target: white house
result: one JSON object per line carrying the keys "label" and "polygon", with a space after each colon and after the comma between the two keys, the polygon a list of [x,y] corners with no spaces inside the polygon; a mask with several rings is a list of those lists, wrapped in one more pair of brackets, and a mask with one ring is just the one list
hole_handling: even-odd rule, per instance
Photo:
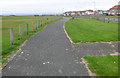
{"label": "white house", "polygon": [[88,15],[93,15],[94,13],[94,11],[92,10],[85,10],[85,14]]}

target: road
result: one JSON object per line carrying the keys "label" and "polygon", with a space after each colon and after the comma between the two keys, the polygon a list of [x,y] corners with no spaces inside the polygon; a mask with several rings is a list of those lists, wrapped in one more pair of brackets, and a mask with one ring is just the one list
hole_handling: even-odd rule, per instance
{"label": "road", "polygon": [[[113,21],[111,20],[115,19],[115,21],[120,21],[120,18],[115,17],[103,17],[99,17],[99,19],[103,19],[108,20],[108,18],[109,18],[109,20]],[[78,16],[78,17],[91,18],[98,18],[98,17],[86,16]]]}
{"label": "road", "polygon": [[[39,32],[30,38],[28,40],[17,54],[8,64],[2,71],[3,76],[88,76],[88,72],[81,60],[82,57],[86,55],[101,55],[108,54],[116,50],[117,50],[117,43],[110,43],[112,44],[106,43],[87,43],[71,44],[64,31],[63,26],[66,21],[68,21],[69,18],[65,18],[63,19],[58,21],[50,24],[46,26],[43,30]],[[114,48],[113,46],[114,44]]]}

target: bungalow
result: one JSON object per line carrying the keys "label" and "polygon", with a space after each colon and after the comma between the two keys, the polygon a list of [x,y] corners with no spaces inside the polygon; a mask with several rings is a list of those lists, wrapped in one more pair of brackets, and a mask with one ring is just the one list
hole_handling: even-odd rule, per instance
{"label": "bungalow", "polygon": [[109,9],[109,13],[110,11],[109,15],[120,15],[120,5],[115,5],[115,6]]}
{"label": "bungalow", "polygon": [[93,15],[94,13],[94,11],[92,10],[85,10],[85,14],[88,15]]}
{"label": "bungalow", "polygon": [[80,11],[77,11],[76,14],[77,16],[81,15]]}
{"label": "bungalow", "polygon": [[71,16],[71,11],[63,13],[64,16]]}
{"label": "bungalow", "polygon": [[109,13],[110,15],[109,10],[104,10],[103,13],[103,15],[109,15]]}
{"label": "bungalow", "polygon": [[98,10],[94,11],[94,14],[97,15],[103,15],[103,12],[105,11],[101,10]]}
{"label": "bungalow", "polygon": [[86,15],[85,12],[87,11],[77,11],[77,15]]}
{"label": "bungalow", "polygon": [[72,16],[76,15],[76,11],[72,11],[71,13],[71,17]]}
{"label": "bungalow", "polygon": [[87,11],[78,11],[77,10],[76,15],[85,15],[85,12]]}

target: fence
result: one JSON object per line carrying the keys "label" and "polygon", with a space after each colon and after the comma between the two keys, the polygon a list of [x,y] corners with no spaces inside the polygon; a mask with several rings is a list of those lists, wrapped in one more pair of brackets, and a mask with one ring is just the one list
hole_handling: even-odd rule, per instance
{"label": "fence", "polygon": [[[38,28],[42,27],[47,24],[53,21],[60,19],[62,17],[59,17],[55,18],[47,18],[46,20],[46,18],[39,20],[35,20],[35,30],[38,30]],[[14,38],[13,33],[14,35],[13,28],[11,26],[10,31],[10,44],[13,45],[14,45]],[[23,26],[19,25],[19,37],[21,41],[23,37],[22,35],[23,31],[22,32],[22,27]],[[29,35],[29,29],[30,25],[26,24],[26,35]],[[31,31],[33,32],[34,31],[34,27],[33,22],[32,20],[31,27]]]}
{"label": "fence", "polygon": [[112,23],[115,23],[115,21],[119,21],[118,18],[112,17],[106,17],[94,16],[81,16],[79,17],[87,18],[98,19],[96,20],[101,21],[105,23],[105,22],[110,23],[112,20]]}
{"label": "fence", "polygon": [[[113,24],[114,22],[115,24],[115,18],[103,17],[105,18],[98,17],[94,17],[94,19],[97,19],[99,21],[103,21],[105,23],[107,20],[107,23],[110,23],[111,20]],[[90,16],[90,18],[91,18],[91,17]],[[92,18],[93,18],[93,17],[92,16]]]}

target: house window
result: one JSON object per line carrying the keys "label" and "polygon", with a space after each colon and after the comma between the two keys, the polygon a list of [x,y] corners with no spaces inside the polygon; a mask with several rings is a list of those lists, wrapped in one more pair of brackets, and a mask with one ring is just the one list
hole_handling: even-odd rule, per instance
{"label": "house window", "polygon": [[112,11],[115,11],[113,8]]}

